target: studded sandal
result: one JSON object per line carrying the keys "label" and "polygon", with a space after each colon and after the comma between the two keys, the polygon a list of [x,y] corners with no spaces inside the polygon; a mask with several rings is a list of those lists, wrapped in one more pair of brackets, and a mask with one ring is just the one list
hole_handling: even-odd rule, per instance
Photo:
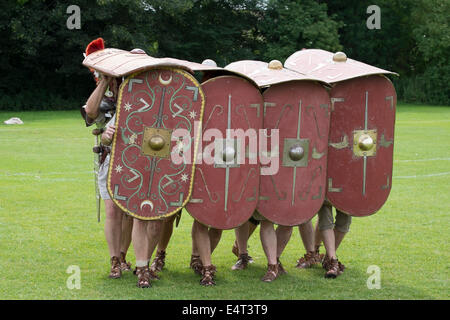
{"label": "studded sandal", "polygon": [[137,287],[142,288],[147,288],[151,287],[150,278],[150,271],[148,266],[144,266],[146,267],[136,267],[136,274],[138,278]]}
{"label": "studded sandal", "polygon": [[204,266],[202,270],[202,279],[200,280],[200,284],[204,286],[212,286],[216,284],[214,280],[214,277],[216,272],[216,268],[214,265],[210,265],[208,266]]}

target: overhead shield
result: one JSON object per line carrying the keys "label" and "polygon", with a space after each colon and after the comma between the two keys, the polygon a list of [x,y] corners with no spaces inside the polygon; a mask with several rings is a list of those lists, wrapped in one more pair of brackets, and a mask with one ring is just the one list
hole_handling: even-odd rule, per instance
{"label": "overhead shield", "polygon": [[353,216],[365,216],[370,215],[378,211],[386,201],[391,190],[393,161],[394,133],[396,102],[396,93],[391,81],[382,75],[372,75],[372,76],[356,78],[336,83],[331,90],[331,119],[328,154],[327,189],[326,196],[330,203],[338,209]]}
{"label": "overhead shield", "polygon": [[137,49],[129,51],[113,48],[107,48],[90,54],[83,60],[83,65],[109,76],[116,77],[124,76],[151,69],[162,67],[170,67],[182,69],[192,73],[195,71],[218,71],[223,69],[216,66],[205,64],[201,64],[184,60],[172,58],[158,58],[147,55],[144,51]]}
{"label": "overhead shield", "polygon": [[213,78],[208,80],[201,85],[206,97],[206,105],[202,128],[202,148],[199,148],[198,161],[195,170],[195,178],[192,196],[186,207],[187,211],[197,220],[205,225],[220,229],[232,229],[246,222],[252,215],[257,205],[259,186],[259,172],[260,168],[257,156],[257,136],[263,120],[261,111],[263,106],[263,99],[257,87],[247,80],[240,77],[227,75]]}
{"label": "overhead shield", "polygon": [[390,74],[399,75],[393,72],[375,67],[353,59],[348,58],[345,53],[341,52],[334,53],[319,49],[304,49],[296,52],[286,59],[284,66],[289,69],[298,72],[307,77],[313,77],[327,83],[335,83],[363,76],[383,74]]}
{"label": "overhead shield", "polygon": [[143,220],[154,220],[174,214],[186,204],[190,197],[192,188],[195,162],[195,155],[200,133],[197,127],[201,124],[205,99],[201,86],[192,75],[180,69],[162,67],[130,75],[121,85],[117,105],[115,126],[116,132],[113,139],[107,186],[111,199],[126,213]]}
{"label": "overhead shield", "polygon": [[274,130],[278,130],[279,145],[270,145],[268,156],[273,163],[275,157],[279,157],[279,170],[274,174],[265,175],[261,176],[258,210],[264,217],[278,224],[291,226],[303,223],[311,219],[319,210],[324,200],[325,195],[328,133],[330,120],[329,110],[330,106],[328,93],[320,84],[309,81],[295,81],[272,86],[264,92],[264,126],[269,136],[274,134]]}

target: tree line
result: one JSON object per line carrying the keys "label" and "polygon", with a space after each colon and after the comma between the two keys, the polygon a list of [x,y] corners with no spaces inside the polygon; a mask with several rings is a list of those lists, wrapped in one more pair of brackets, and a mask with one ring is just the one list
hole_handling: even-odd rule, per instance
{"label": "tree line", "polygon": [[[450,105],[449,27],[450,1],[446,0],[246,0],[83,0],[58,1],[53,0],[2,0],[0,4],[0,110],[33,110],[72,109],[81,106],[95,86],[89,71],[82,65],[84,48],[92,39],[103,37],[107,46],[129,50],[139,47],[154,57],[171,57],[200,62],[207,58],[215,60],[220,67],[237,60],[249,59],[268,61],[277,59],[283,62],[289,55],[303,48],[318,48],[330,51],[344,51],[350,57],[378,67],[399,73],[401,77],[392,77],[400,100],[407,102]],[[380,29],[367,28],[368,6],[376,4],[380,9]],[[80,8],[80,28],[68,28],[68,21],[72,14],[66,10],[71,4]]]}

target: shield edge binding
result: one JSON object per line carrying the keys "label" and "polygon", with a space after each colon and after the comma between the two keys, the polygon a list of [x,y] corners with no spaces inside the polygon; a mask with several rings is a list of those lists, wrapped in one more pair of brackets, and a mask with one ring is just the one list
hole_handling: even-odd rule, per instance
{"label": "shield edge binding", "polygon": [[[142,73],[154,70],[169,70],[183,75],[195,83],[197,83],[199,88],[199,92],[202,98],[201,108],[200,112],[198,131],[197,136],[194,136],[194,153],[191,172],[191,179],[187,196],[181,206],[174,210],[166,214],[156,217],[145,217],[139,216],[129,211],[116,201],[112,195],[114,194],[110,188],[111,182],[111,177],[113,162],[110,160],[108,169],[107,186],[107,190],[113,202],[125,213],[137,219],[146,221],[159,220],[173,215],[181,209],[184,208],[191,198],[194,180],[196,157],[199,143],[200,135],[202,131],[203,114],[204,112],[206,98],[200,84],[195,78],[195,77],[186,71],[181,69],[170,67],[159,67],[150,69],[137,72],[130,75],[123,81],[119,90],[119,96],[117,102],[118,107],[122,101],[122,94],[123,90],[129,81]],[[113,143],[112,141],[110,159],[114,158],[114,152],[118,134],[114,134]],[[120,109],[117,109],[116,114],[115,124],[116,128],[119,120]]]}

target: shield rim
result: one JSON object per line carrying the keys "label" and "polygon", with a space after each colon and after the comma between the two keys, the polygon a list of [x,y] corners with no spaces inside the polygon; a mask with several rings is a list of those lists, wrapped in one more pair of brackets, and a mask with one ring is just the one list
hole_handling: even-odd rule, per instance
{"label": "shield rim", "polygon": [[[195,78],[195,77],[183,69],[170,67],[158,67],[137,72],[130,75],[123,81],[119,89],[119,94],[117,102],[117,106],[120,106],[122,99],[122,94],[125,87],[131,79],[143,73],[155,70],[169,70],[183,75],[192,81],[198,84],[199,92],[202,98],[201,108],[198,123],[197,134],[194,138],[194,156],[192,161],[191,176],[188,194],[182,204],[174,210],[166,214],[155,217],[143,217],[135,214],[122,206],[112,195],[114,194],[111,189],[111,179],[114,155],[115,147],[118,134],[114,134],[113,143],[112,141],[111,148],[110,161],[108,169],[107,186],[107,190],[113,202],[125,213],[137,219],[147,221],[161,220],[162,219],[173,215],[185,207],[185,206],[190,200],[192,193],[195,172],[196,158],[200,137],[202,130],[203,116],[206,99],[200,83]],[[116,113],[116,117],[114,125],[117,127],[119,121],[120,109],[117,107]]]}

